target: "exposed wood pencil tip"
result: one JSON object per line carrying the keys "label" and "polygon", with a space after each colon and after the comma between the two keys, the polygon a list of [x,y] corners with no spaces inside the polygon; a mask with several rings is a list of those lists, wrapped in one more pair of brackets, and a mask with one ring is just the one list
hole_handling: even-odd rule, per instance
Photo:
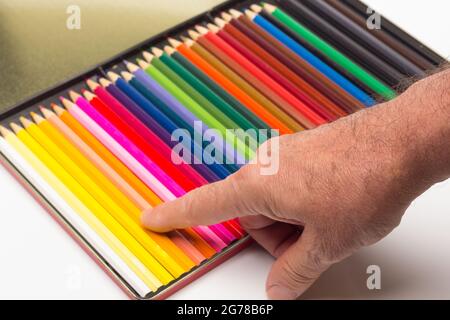
{"label": "exposed wood pencil tip", "polygon": [[86,83],[90,90],[94,91],[99,85],[98,83],[91,79],[87,79],[86,82]]}
{"label": "exposed wood pencil tip", "polygon": [[32,121],[31,121],[25,117],[23,116],[22,115],[19,119],[22,124],[25,128],[33,124]]}
{"label": "exposed wood pencil tip", "polygon": [[154,57],[155,56],[147,51],[143,51],[142,55],[146,61],[150,63],[153,59]]}
{"label": "exposed wood pencil tip", "polygon": [[172,47],[167,45],[167,46],[164,47],[164,51],[169,55],[171,55],[177,51]]}
{"label": "exposed wood pencil tip", "polygon": [[192,37],[192,40],[197,40],[200,36],[201,35],[197,32],[191,29],[189,31],[188,29],[188,34],[191,39]]}
{"label": "exposed wood pencil tip", "polygon": [[131,80],[132,80],[133,76],[134,77],[131,73],[126,71],[122,71],[121,74],[121,75],[127,82]]}
{"label": "exposed wood pencil tip", "polygon": [[12,129],[15,134],[16,134],[20,131],[24,129],[23,128],[17,124],[13,122],[12,121],[9,125],[11,129]]}
{"label": "exposed wood pencil tip", "polygon": [[218,17],[217,16],[214,20],[215,23],[218,27],[223,28],[226,24],[225,20],[222,19]]}
{"label": "exposed wood pencil tip", "polygon": [[221,12],[221,15],[220,15],[224,21],[229,22],[233,19],[232,15],[227,13],[228,12]]}
{"label": "exposed wood pencil tip", "polygon": [[208,29],[203,26],[199,25],[196,25],[195,28],[200,34],[204,35],[208,33],[209,32]]}
{"label": "exposed wood pencil tip", "polygon": [[114,72],[110,71],[106,73],[108,74],[107,75],[111,81],[115,83],[120,77],[119,76],[119,75]]}
{"label": "exposed wood pencil tip", "polygon": [[236,18],[240,18],[238,17],[242,16],[242,13],[239,11],[235,9],[230,9],[229,12],[230,13],[232,17]]}
{"label": "exposed wood pencil tip", "polygon": [[55,113],[59,116],[63,114],[65,110],[60,106],[54,103],[51,106]]}
{"label": "exposed wood pencil tip", "polygon": [[154,47],[151,49],[153,54],[158,58],[162,56],[164,53],[164,51],[157,47]]}
{"label": "exposed wood pencil tip", "polygon": [[245,12],[246,16],[252,20],[257,16],[257,13],[253,11],[247,9],[246,11],[245,9]]}
{"label": "exposed wood pencil tip", "polygon": [[262,4],[265,10],[269,12],[269,13],[273,13],[277,8],[276,6],[263,2]]}
{"label": "exposed wood pencil tip", "polygon": [[45,119],[41,116],[38,114],[34,112],[30,112],[30,114],[34,122],[38,124],[44,121]]}
{"label": "exposed wood pencil tip", "polygon": [[250,6],[250,9],[254,11],[253,12],[259,13],[262,12],[263,8],[260,5],[254,4]]}
{"label": "exposed wood pencil tip", "polygon": [[42,106],[41,105],[40,110],[44,116],[44,117],[48,119],[49,118],[56,114],[55,113],[48,109]]}
{"label": "exposed wood pencil tip", "polygon": [[69,96],[72,101],[74,102],[82,96],[78,93],[72,90],[69,91]]}
{"label": "exposed wood pencil tip", "polygon": [[10,134],[12,134],[12,132],[8,129],[3,126],[0,125],[0,132],[1,136],[5,137]]}
{"label": "exposed wood pencil tip", "polygon": [[133,73],[137,71],[138,69],[139,71],[139,67],[135,64],[129,61],[124,60],[126,67],[129,71]]}
{"label": "exposed wood pencil tip", "polygon": [[99,79],[99,82],[102,87],[106,87],[112,84],[112,82],[107,79],[102,77],[102,78]]}
{"label": "exposed wood pencil tip", "polygon": [[169,39],[168,37],[168,41],[171,46],[175,48],[176,48],[182,44],[181,41],[178,40],[174,38],[170,37]]}
{"label": "exposed wood pencil tip", "polygon": [[148,68],[149,64],[149,63],[143,60],[138,58],[137,61],[138,65],[143,69],[144,69]]}
{"label": "exposed wood pencil tip", "polygon": [[85,98],[89,101],[96,97],[96,95],[91,92],[87,90],[83,90],[82,92]]}

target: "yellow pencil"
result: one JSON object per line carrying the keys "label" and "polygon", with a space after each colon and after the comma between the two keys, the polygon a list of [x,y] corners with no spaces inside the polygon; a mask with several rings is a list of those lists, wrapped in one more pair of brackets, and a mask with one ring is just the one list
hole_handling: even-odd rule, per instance
{"label": "yellow pencil", "polygon": [[[97,184],[99,188],[109,195],[111,199],[115,199],[117,205],[121,207],[126,213],[128,213],[136,224],[140,226],[140,218],[142,210],[127,198],[124,193],[120,190],[95,166],[68,140],[63,136],[61,132],[57,129],[47,120],[35,113],[30,114],[46,137],[56,144],[68,157]],[[166,236],[162,236],[146,230],[144,231],[166,252],[186,271],[190,270],[196,264]]]}
{"label": "yellow pencil", "polygon": [[[16,135],[9,130],[0,126],[0,133],[6,141],[42,178],[85,222],[106,244],[142,281],[150,290],[154,291],[158,289],[162,284],[138,258],[117,238],[69,188],[40,160],[30,150]],[[114,229],[121,229],[120,225]],[[126,275],[121,276],[126,277]]]}
{"label": "yellow pencil", "polygon": [[[127,234],[131,234],[135,239],[139,243],[147,250],[145,255],[150,263],[148,267],[163,283],[167,283],[173,279],[169,272],[154,258],[153,251],[161,257],[167,255],[141,228],[141,226],[135,224],[121,208],[116,205],[112,199],[108,196],[81,170],[55,145],[47,138],[37,126],[24,118],[21,119],[27,126],[29,130],[28,132],[19,126],[13,124],[12,128],[16,133],[17,137],[23,142],[39,157],[46,155],[45,160],[42,159],[44,163],[49,164],[50,159],[52,164],[50,167],[57,175],[61,171],[68,174],[71,178],[70,183],[78,181],[77,185],[81,185],[83,190],[92,196],[96,209],[91,211],[97,214],[97,210],[102,209],[100,213],[105,213],[114,220],[126,230]],[[35,135],[40,137],[41,143],[46,143],[47,151],[33,137],[29,132],[33,132]],[[58,156],[59,161],[55,159],[55,155]],[[65,174],[63,178],[68,179]],[[173,260],[168,257],[169,262]],[[50,148],[52,152],[47,152]],[[175,264],[178,270],[180,268]],[[101,214],[102,218],[106,218]]]}

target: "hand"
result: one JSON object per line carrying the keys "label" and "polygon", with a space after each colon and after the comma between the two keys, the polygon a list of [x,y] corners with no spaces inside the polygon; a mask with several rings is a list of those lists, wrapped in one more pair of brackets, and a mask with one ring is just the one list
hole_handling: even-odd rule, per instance
{"label": "hand", "polygon": [[270,299],[294,299],[301,295],[331,265],[344,259],[360,248],[375,243],[390,233],[400,222],[403,214],[412,201],[434,182],[445,177],[425,168],[428,162],[423,160],[426,149],[428,134],[422,138],[421,131],[411,126],[417,122],[416,112],[423,109],[416,94],[427,95],[424,81],[415,85],[403,95],[392,101],[358,113],[313,130],[279,138],[279,150],[271,149],[272,156],[279,156],[279,170],[275,175],[265,176],[260,174],[261,163],[247,165],[225,180],[199,188],[181,198],[169,203],[165,203],[143,214],[143,224],[150,229],[163,232],[172,229],[198,225],[207,225],[239,217],[243,226],[254,239],[276,258],[267,280],[267,292]]}

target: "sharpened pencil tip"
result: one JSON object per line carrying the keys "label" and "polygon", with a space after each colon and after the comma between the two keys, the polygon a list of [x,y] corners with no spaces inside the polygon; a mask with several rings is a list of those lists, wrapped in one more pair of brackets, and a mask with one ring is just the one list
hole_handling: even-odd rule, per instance
{"label": "sharpened pencil tip", "polygon": [[143,60],[138,58],[137,61],[138,65],[143,69],[144,69],[144,70],[148,68],[150,64],[147,62]]}
{"label": "sharpened pencil tip", "polygon": [[215,24],[220,28],[223,28],[226,24],[225,20],[222,19],[218,17],[217,16],[214,20]]}
{"label": "sharpened pencil tip", "polygon": [[168,41],[171,46],[175,48],[176,48],[182,44],[181,41],[178,40],[174,38],[168,38]]}
{"label": "sharpened pencil tip", "polygon": [[65,111],[65,109],[58,105],[54,103],[52,104],[51,105],[51,106],[55,113],[59,116],[61,116]]}
{"label": "sharpened pencil tip", "polygon": [[86,82],[86,83],[90,90],[94,91],[99,85],[98,83],[91,79],[87,79]]}
{"label": "sharpened pencil tip", "polygon": [[143,51],[142,55],[147,62],[151,62],[153,59],[154,57],[155,56],[147,51]]}
{"label": "sharpened pencil tip", "polygon": [[80,94],[72,90],[69,91],[69,96],[72,101],[74,102],[78,100],[81,96]]}
{"label": "sharpened pencil tip", "polygon": [[208,29],[200,25],[196,25],[195,28],[200,34],[204,35],[208,33],[209,32]]}
{"label": "sharpened pencil tip", "polygon": [[128,82],[133,79],[134,76],[130,73],[126,71],[122,71],[124,72],[121,72],[122,77]]}
{"label": "sharpened pencil tip", "polygon": [[13,133],[8,129],[2,126],[0,126],[0,132],[1,136],[5,137]]}
{"label": "sharpened pencil tip", "polygon": [[89,101],[95,98],[97,96],[91,92],[87,90],[83,90],[82,92],[85,98]]}
{"label": "sharpened pencil tip", "polygon": [[177,51],[172,47],[170,46],[166,46],[165,45],[164,50],[168,55],[171,55]]}
{"label": "sharpened pencil tip", "polygon": [[55,115],[55,113],[48,109],[42,106],[41,105],[40,110],[44,116],[44,117],[48,119],[49,118]]}
{"label": "sharpened pencil tip", "polygon": [[115,83],[120,77],[119,75],[114,72],[110,71],[106,73],[108,74],[107,75],[111,81]]}
{"label": "sharpened pencil tip", "polygon": [[255,12],[258,13],[262,12],[263,9],[260,5],[254,4],[250,6],[250,9]]}
{"label": "sharpened pencil tip", "polygon": [[126,66],[129,71],[133,73],[139,70],[139,67],[135,64],[131,62],[127,61]]}
{"label": "sharpened pencil tip", "polygon": [[34,112],[31,112],[30,114],[34,122],[38,124],[44,121],[45,119],[41,116],[38,114]]}
{"label": "sharpened pencil tip", "polygon": [[69,100],[63,97],[60,98],[62,103],[66,109],[67,109],[73,106],[74,105],[73,102],[72,102]]}
{"label": "sharpened pencil tip", "polygon": [[190,38],[195,41],[196,40],[200,37],[200,34],[195,31],[191,29],[189,31],[188,29],[188,34]]}
{"label": "sharpened pencil tip", "polygon": [[276,6],[263,2],[262,4],[264,9],[270,13],[273,13],[277,8]]}
{"label": "sharpened pencil tip", "polygon": [[240,18],[238,17],[242,16],[242,13],[239,11],[235,9],[230,9],[229,11],[232,17],[233,16],[235,18]]}
{"label": "sharpened pencil tip", "polygon": [[22,130],[23,130],[23,128],[17,124],[13,122],[12,121],[9,125],[15,134],[16,134]]}
{"label": "sharpened pencil tip", "polygon": [[181,38],[185,45],[189,47],[193,45],[194,43],[195,42],[191,39],[183,36],[181,36]]}
{"label": "sharpened pencil tip", "polygon": [[222,12],[221,15],[222,19],[226,21],[226,22],[230,22],[233,18],[234,17],[226,12]]}
{"label": "sharpened pencil tip", "polygon": [[154,47],[151,49],[153,53],[157,58],[161,57],[164,53],[164,51],[159,48],[155,47]]}
{"label": "sharpened pencil tip", "polygon": [[33,124],[33,122],[23,116],[22,115],[19,119],[23,126],[26,128],[31,125]]}
{"label": "sharpened pencil tip", "polygon": [[257,13],[253,11],[249,10],[245,10],[245,13],[247,17],[251,20],[253,20],[257,15]]}
{"label": "sharpened pencil tip", "polygon": [[107,79],[102,77],[102,78],[99,79],[99,82],[101,86],[105,88],[112,84],[112,82]]}

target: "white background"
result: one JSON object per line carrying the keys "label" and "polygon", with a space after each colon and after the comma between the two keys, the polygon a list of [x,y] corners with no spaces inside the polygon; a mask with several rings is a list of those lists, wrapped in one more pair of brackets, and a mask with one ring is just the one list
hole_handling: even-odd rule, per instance
{"label": "white background", "polygon": [[[439,299],[450,299],[450,181],[436,186],[415,201],[407,213],[401,226],[388,237],[375,246],[363,250],[354,256],[330,269],[303,298],[332,298]],[[85,299],[126,299],[125,295],[110,279],[52,219],[4,168],[0,166],[0,214],[2,218],[0,225],[0,298]],[[172,296],[177,299],[265,299],[265,279],[273,259],[258,247],[254,245]],[[450,42],[448,36],[450,29],[450,2],[445,0],[412,1],[368,0],[367,3],[419,39],[446,57],[450,57]],[[382,273],[382,290],[377,292],[366,290],[366,268],[373,264],[380,265]]]}

